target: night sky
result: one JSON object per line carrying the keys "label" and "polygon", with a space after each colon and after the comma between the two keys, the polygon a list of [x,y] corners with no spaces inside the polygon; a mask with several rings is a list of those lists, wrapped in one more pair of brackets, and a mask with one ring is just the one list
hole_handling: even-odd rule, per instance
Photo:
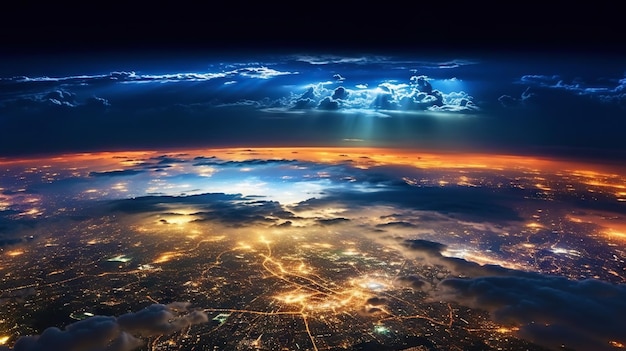
{"label": "night sky", "polygon": [[[616,6],[598,4],[592,7],[541,7],[532,3],[486,6],[432,3],[362,5],[311,3],[296,8],[278,5],[233,3],[225,8],[206,9],[180,4],[148,8],[136,6],[64,7],[52,4],[16,5],[4,15],[0,75],[0,117],[3,124],[0,151],[2,155],[171,146],[194,146],[342,145],[345,139],[363,139],[367,146],[383,146],[478,150],[529,154],[540,153],[610,158],[621,157],[625,151],[621,138],[624,127],[624,53]],[[422,112],[421,117],[399,117],[399,98],[394,106],[368,101],[369,105],[350,106],[353,111],[345,114],[346,104],[339,108],[319,106],[323,95],[296,114],[258,112],[269,107],[288,108],[288,95],[305,95],[307,87],[332,80],[336,84],[323,86],[331,99],[334,88],[357,89],[356,85],[407,84],[423,75],[436,91],[468,94],[474,109],[455,109],[472,117],[451,119]],[[144,82],[145,77],[231,72],[243,79],[242,65],[254,70],[260,67],[291,73],[262,80],[264,84],[223,86],[237,80],[189,80],[163,84],[114,84],[136,73],[130,80]],[[356,117],[371,110],[391,110],[390,118]],[[366,118],[372,119],[368,128],[377,130],[366,137],[357,131]],[[305,63],[305,56],[331,58],[330,64]],[[461,81],[458,87],[443,86],[436,79]],[[429,110],[427,106],[407,108]],[[346,132],[346,123],[355,127]]]}

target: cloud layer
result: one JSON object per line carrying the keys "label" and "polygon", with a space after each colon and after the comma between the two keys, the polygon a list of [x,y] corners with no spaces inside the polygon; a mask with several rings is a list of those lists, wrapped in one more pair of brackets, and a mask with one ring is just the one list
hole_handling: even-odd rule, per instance
{"label": "cloud layer", "polygon": [[[432,300],[454,302],[467,306],[488,311],[496,322],[519,327],[518,336],[550,348],[557,349],[563,345],[569,348],[584,350],[615,350],[610,341],[626,344],[626,337],[623,332],[626,328],[626,320],[622,317],[626,311],[626,285],[609,283],[593,279],[573,280],[563,277],[509,269],[491,265],[481,265],[461,259],[442,255],[447,247],[439,243],[425,240],[410,240],[402,243],[411,257],[423,260],[427,264],[439,265],[450,272],[450,276],[439,282],[435,281],[435,288],[429,292]],[[420,279],[409,279],[401,279],[409,284]],[[422,288],[424,284],[418,283],[417,287]]]}
{"label": "cloud layer", "polygon": [[0,351],[132,351],[144,345],[144,338],[175,333],[187,327],[207,322],[208,318],[204,312],[197,310],[191,310],[189,303],[176,302],[167,305],[153,304],[137,312],[129,312],[118,317],[104,316],[95,316],[67,325],[63,330],[53,327],[45,329],[41,335],[25,336],[18,339],[13,348],[0,347]]}
{"label": "cloud layer", "polygon": [[333,78],[342,77],[334,82],[322,82],[309,85],[303,94],[292,93],[291,97],[280,102],[284,105],[293,109],[346,110],[369,110],[428,111],[468,112],[479,110],[473,101],[473,97],[463,91],[454,91],[446,93],[436,89],[430,84],[431,79],[426,76],[411,76],[408,83],[398,83],[387,81],[380,83],[374,89],[369,89],[367,84],[355,84],[353,88],[347,88],[345,84],[346,78],[337,74]]}

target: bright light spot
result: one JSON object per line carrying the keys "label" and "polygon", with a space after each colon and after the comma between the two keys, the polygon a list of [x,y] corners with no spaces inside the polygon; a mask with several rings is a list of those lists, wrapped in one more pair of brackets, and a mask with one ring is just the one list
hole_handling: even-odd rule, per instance
{"label": "bright light spot", "polygon": [[14,256],[18,256],[24,254],[24,251],[20,250],[12,250],[14,251],[9,251],[8,250],[7,255],[14,257]]}
{"label": "bright light spot", "polygon": [[354,256],[359,254],[359,252],[353,249],[347,249],[347,250],[342,252],[343,255],[350,256]]}
{"label": "bright light spot", "polygon": [[198,175],[202,177],[210,177],[217,172],[217,169],[213,167],[205,166],[199,166],[199,168]]}
{"label": "bright light spot", "polygon": [[463,248],[459,249],[454,249],[448,248],[441,253],[443,256],[460,258],[483,265],[489,264],[492,265],[498,265],[502,267],[521,270],[525,268],[520,264],[505,260],[501,260],[495,257],[491,257],[484,254],[480,252],[472,252],[468,250]]}
{"label": "bright light spot", "polygon": [[43,213],[40,209],[34,208],[33,208],[26,211],[22,212],[18,215],[23,216],[27,215],[30,216],[35,217],[40,215]]}
{"label": "bright light spot", "polygon": [[526,227],[533,229],[539,229],[544,228],[543,225],[540,224],[535,222],[531,222],[526,224]]}
{"label": "bright light spot", "polygon": [[252,246],[248,244],[240,242],[236,248],[235,246],[235,249],[252,250],[253,250]]}
{"label": "bright light spot", "polygon": [[126,183],[115,183],[111,188],[112,190],[116,190],[122,192],[126,192],[128,191]]}
{"label": "bright light spot", "polygon": [[382,325],[377,325],[374,327],[374,331],[377,333],[382,334],[386,334],[390,332],[390,330],[386,327]]}
{"label": "bright light spot", "polygon": [[612,347],[619,348],[626,348],[626,345],[623,343],[616,341],[609,341],[609,343]]}
{"label": "bright light spot", "polygon": [[626,232],[615,230],[617,229],[610,228],[605,231],[605,234],[611,239],[626,240]]}
{"label": "bright light spot", "polygon": [[555,247],[551,249],[551,253],[552,252],[556,254],[565,254],[575,256],[580,256],[580,252],[576,250]]}
{"label": "bright light spot", "polygon": [[549,187],[543,184],[539,183],[538,183],[534,185],[536,186],[534,187],[536,187],[541,190],[545,191],[549,191],[553,190]]}
{"label": "bright light spot", "polygon": [[108,259],[107,261],[112,262],[121,262],[123,263],[128,262],[132,260],[132,258],[128,257],[125,255],[119,255]]}
{"label": "bright light spot", "polygon": [[278,296],[275,298],[286,303],[290,304],[301,303],[305,301],[309,295],[301,293],[289,293],[284,295]]}
{"label": "bright light spot", "polygon": [[378,291],[382,290],[384,287],[384,285],[378,282],[372,281],[365,283],[365,287],[368,289]]}
{"label": "bright light spot", "polygon": [[520,330],[519,329],[518,327],[506,328],[508,327],[498,327],[500,328],[496,329],[496,332],[501,333],[510,333],[516,331]]}
{"label": "bright light spot", "polygon": [[11,336],[0,336],[0,345],[5,345],[8,341],[10,337]]}
{"label": "bright light spot", "polygon": [[164,263],[169,261],[176,257],[180,256],[181,254],[177,252],[166,252],[162,254],[152,263],[160,264],[158,263]]}

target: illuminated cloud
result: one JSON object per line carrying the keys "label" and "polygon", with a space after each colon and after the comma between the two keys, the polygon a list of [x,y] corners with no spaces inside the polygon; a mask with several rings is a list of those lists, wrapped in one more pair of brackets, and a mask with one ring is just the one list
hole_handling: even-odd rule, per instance
{"label": "illuminated cloud", "polygon": [[12,349],[5,347],[0,347],[4,351],[90,351],[95,350],[118,351],[129,351],[137,349],[145,344],[144,338],[175,333],[187,327],[208,322],[208,317],[203,311],[191,310],[188,303],[175,303],[166,305],[158,304],[151,305],[137,312],[130,312],[118,317],[104,316],[95,316],[67,325],[64,330],[55,327],[51,327],[44,330],[41,335],[23,336],[18,339]]}
{"label": "illuminated cloud", "polygon": [[339,74],[334,74],[333,77],[336,81],[340,82],[345,80],[346,79]]}
{"label": "illuminated cloud", "polygon": [[463,91],[453,91],[445,93],[432,87],[429,77],[423,76],[412,76],[407,83],[382,82],[375,89],[367,89],[367,85],[361,84],[356,85],[354,90],[342,85],[331,88],[335,84],[331,82],[324,82],[310,85],[305,92],[300,95],[292,94],[291,99],[286,102],[292,109],[309,109],[316,105],[319,110],[387,110],[410,111],[433,111],[466,112],[479,110],[473,101],[473,97]]}
{"label": "illuminated cloud", "polygon": [[149,196],[111,201],[107,206],[110,211],[131,214],[143,214],[164,215],[174,212],[177,207],[184,208],[191,206],[195,208],[191,222],[198,223],[209,221],[222,223],[234,227],[241,227],[262,224],[273,225],[285,220],[297,218],[293,213],[284,209],[281,204],[275,201],[260,200],[255,197],[247,197],[237,194],[211,193],[207,194],[184,196]]}
{"label": "illuminated cloud", "polygon": [[219,78],[227,78],[231,79],[239,77],[249,78],[266,79],[272,78],[276,76],[298,74],[298,72],[285,71],[281,71],[265,66],[247,66],[218,72],[188,72],[161,74],[139,74],[133,71],[113,71],[108,74],[67,76],[51,77],[46,76],[36,77],[30,77],[22,76],[0,79],[0,86],[20,85],[33,86],[50,86],[50,83],[63,84],[63,86],[76,86],[93,85],[98,86],[109,85],[119,83],[156,83],[179,82],[195,82],[208,81]]}
{"label": "illuminated cloud", "polygon": [[558,75],[523,75],[517,83],[532,87],[546,89],[541,93],[548,94],[550,90],[567,92],[574,96],[582,96],[594,98],[601,102],[608,103],[613,103],[622,107],[626,106],[626,78],[611,79],[599,78],[591,81],[580,78],[566,79]]}
{"label": "illuminated cloud", "polygon": [[503,107],[516,107],[523,106],[528,99],[532,98],[534,94],[531,92],[531,88],[529,86],[521,95],[519,98],[513,97],[509,95],[503,95],[498,98],[498,100]]}
{"label": "illuminated cloud", "polygon": [[385,58],[381,57],[353,57],[330,55],[302,55],[295,57],[296,60],[308,63],[312,65],[344,64],[346,63],[353,64],[364,64],[369,63],[373,61],[378,61]]}

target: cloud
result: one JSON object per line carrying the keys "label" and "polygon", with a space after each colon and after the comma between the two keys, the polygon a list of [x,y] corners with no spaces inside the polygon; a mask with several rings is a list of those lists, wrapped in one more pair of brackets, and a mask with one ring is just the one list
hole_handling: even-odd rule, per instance
{"label": "cloud", "polygon": [[39,93],[26,95],[10,100],[0,101],[2,107],[12,110],[19,110],[27,112],[40,112],[46,109],[67,109],[80,108],[81,110],[92,109],[104,109],[111,105],[107,99],[95,96],[91,96],[85,99],[80,100],[75,93],[70,92],[64,89],[56,89]]}
{"label": "cloud", "polygon": [[90,178],[91,177],[103,177],[124,176],[128,176],[143,173],[143,171],[141,170],[126,169],[124,170],[119,170],[107,171],[99,172],[93,171],[89,173]]}
{"label": "cloud", "polygon": [[423,211],[429,211],[463,220],[478,222],[486,220],[493,221],[517,221],[522,220],[514,209],[505,205],[506,194],[497,194],[484,189],[472,188],[411,187],[405,184],[382,184],[390,179],[380,179],[377,191],[363,192],[351,190],[337,189],[321,198],[313,198],[297,204],[296,209],[310,209],[321,208],[330,204],[344,204],[348,207],[354,209],[376,205],[390,205],[399,208]]}
{"label": "cloud", "polygon": [[374,297],[369,298],[366,300],[366,304],[369,305],[376,306],[380,306],[384,305],[388,303],[388,301],[386,298],[374,296]]}
{"label": "cloud", "polygon": [[141,338],[172,334],[190,326],[204,323],[208,321],[208,317],[203,311],[190,309],[189,303],[176,302],[168,305],[156,304],[148,306],[140,311],[127,313],[118,317],[106,316],[95,316],[67,325],[64,330],[55,327],[51,327],[44,330],[41,335],[23,336],[18,339],[13,348],[0,348],[0,350],[28,351],[131,351],[143,346],[145,342]]}
{"label": "cloud", "polygon": [[331,98],[335,100],[340,99],[345,99],[348,97],[349,93],[343,86],[341,86],[335,89]]}
{"label": "cloud", "polygon": [[426,284],[426,282],[422,280],[419,276],[413,275],[408,275],[404,276],[398,276],[394,281],[394,285],[402,287],[409,288],[416,290],[420,290],[423,289]]}
{"label": "cloud", "polygon": [[624,107],[626,107],[626,78],[611,79],[599,78],[590,81],[577,77],[569,80],[557,75],[523,75],[516,83],[523,84],[532,87],[544,89],[543,94],[549,93],[550,90],[567,92],[572,96],[583,96],[592,98],[603,103],[609,103]]}
{"label": "cloud", "polygon": [[378,61],[382,59],[382,57],[374,57],[370,56],[366,57],[365,56],[359,57],[353,57],[330,55],[301,55],[294,58],[299,61],[308,63],[312,65],[346,64],[344,63],[355,64],[363,64],[370,63],[374,61]]}
{"label": "cloud", "polygon": [[345,218],[338,217],[338,218],[321,219],[317,219],[316,222],[321,225],[331,225],[344,223],[350,221],[349,219]]}
{"label": "cloud", "polygon": [[319,102],[318,107],[319,109],[326,110],[338,110],[340,107],[340,102],[337,100],[335,100],[331,97],[325,97]]}
{"label": "cloud", "polygon": [[443,111],[460,112],[475,111],[479,108],[473,103],[473,97],[463,91],[454,91],[445,93],[433,87],[428,77],[423,76],[413,76],[409,79],[409,83],[397,83],[389,81],[383,82],[373,89],[368,89],[366,84],[357,84],[353,90],[340,84],[334,88],[328,87],[343,81],[331,82],[326,82],[310,85],[304,93],[299,94],[292,93],[290,97],[282,100],[282,104],[294,109],[309,109],[315,106],[322,110],[387,110],[410,111]]}
{"label": "cloud", "polygon": [[[433,280],[436,288],[428,291],[432,300],[454,302],[470,307],[489,311],[496,323],[519,326],[519,336],[544,346],[556,349],[563,345],[574,349],[591,350],[613,350],[610,341],[626,343],[626,337],[623,332],[626,328],[626,320],[622,317],[626,311],[626,284],[613,284],[593,279],[571,280],[565,277],[548,275],[532,272],[509,269],[493,265],[481,265],[458,258],[443,256],[446,246],[441,243],[418,239],[400,241],[406,255],[430,265],[439,266],[450,271],[447,279],[443,274],[440,282]],[[418,282],[416,288],[421,288],[425,285],[416,275],[409,278],[399,277],[396,283],[409,285]]]}
{"label": "cloud", "polygon": [[226,78],[230,79],[240,77],[248,78],[267,79],[279,76],[298,74],[298,72],[286,71],[281,71],[265,66],[257,66],[252,65],[218,72],[187,72],[160,74],[139,74],[134,71],[114,71],[107,74],[66,76],[50,77],[46,76],[34,77],[20,76],[8,78],[2,78],[1,84],[5,86],[16,85],[45,86],[50,86],[50,83],[61,84],[65,86],[74,86],[95,85],[99,86],[120,83],[145,83],[192,82],[207,81],[220,78]]}
{"label": "cloud", "polygon": [[191,221],[197,223],[206,221],[219,222],[235,227],[242,227],[257,224],[274,225],[282,221],[299,218],[292,213],[286,210],[276,201],[259,200],[253,197],[246,197],[239,194],[208,193],[199,195],[181,196],[154,196],[138,197],[130,199],[115,200],[110,202],[106,205],[109,211],[131,214],[148,214],[156,216],[160,214],[171,214],[176,212],[176,208],[193,206],[196,210]]}
{"label": "cloud", "polygon": [[626,311],[626,285],[616,285],[596,280],[573,281],[567,278],[520,272],[510,276],[490,276],[467,279],[452,278],[443,280],[440,285],[441,290],[435,298],[456,302],[473,307],[488,310],[497,323],[512,323],[520,326],[519,335],[531,341],[555,349],[563,345],[574,349],[591,350],[610,350],[615,349],[609,344],[610,340],[626,344],[626,322],[624,318]]}
{"label": "cloud", "polygon": [[343,81],[346,79],[343,77],[339,74],[334,74],[333,77],[336,81]]}
{"label": "cloud", "polygon": [[135,335],[147,337],[158,335],[170,334],[189,326],[203,323],[208,321],[206,313],[196,310],[177,316],[176,313],[188,311],[189,303],[184,304],[180,303],[174,303],[169,305],[154,304],[139,311],[122,315],[117,318],[117,322],[121,329]]}
{"label": "cloud", "polygon": [[379,224],[376,225],[377,228],[385,228],[383,229],[392,228],[415,228],[418,226],[409,222],[399,221],[393,221],[395,222],[390,222]]}

